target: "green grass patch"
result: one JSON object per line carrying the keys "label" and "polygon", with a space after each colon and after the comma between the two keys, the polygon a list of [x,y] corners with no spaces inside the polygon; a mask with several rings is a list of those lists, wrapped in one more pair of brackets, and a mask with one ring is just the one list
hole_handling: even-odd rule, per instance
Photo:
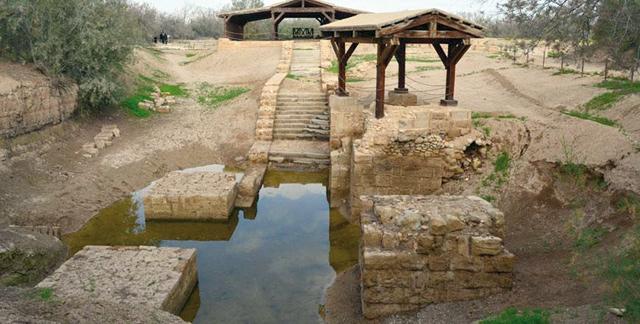
{"label": "green grass patch", "polygon": [[636,226],[631,232],[632,243],[629,248],[617,255],[606,260],[606,266],[604,271],[604,275],[612,289],[611,303],[615,305],[622,305],[625,309],[625,321],[632,323],[636,323],[640,322],[640,226]]}
{"label": "green grass patch", "polygon": [[180,97],[186,97],[188,96],[188,92],[182,85],[176,84],[178,85],[170,84],[162,84],[158,87],[160,88],[161,92],[165,92],[169,93],[173,96]]}
{"label": "green grass patch", "polygon": [[597,84],[594,86],[612,91],[604,93],[593,98],[585,104],[585,108],[587,111],[594,110],[603,110],[607,109],[627,95],[635,93],[640,93],[640,82],[634,82],[624,79],[623,80],[617,79],[611,79]]}
{"label": "green grass patch", "polygon": [[[364,54],[362,55],[353,55],[348,62],[346,67],[346,71],[350,70],[357,65],[364,62],[376,62],[377,58],[376,54]],[[333,60],[331,66],[325,69],[326,71],[337,74],[339,71],[339,65],[337,60]]]}
{"label": "green grass patch", "polygon": [[550,323],[550,314],[548,311],[539,309],[527,310],[519,310],[515,308],[508,308],[499,314],[480,321],[481,324],[545,324]]}
{"label": "green grass patch", "polygon": [[580,251],[584,251],[589,249],[601,242],[606,233],[606,230],[598,227],[599,228],[587,228],[583,230],[578,234],[574,243],[574,247]]}
{"label": "green grass patch", "polygon": [[368,80],[364,78],[354,77],[349,77],[347,80],[348,83],[352,83],[361,82],[367,81]]}
{"label": "green grass patch", "polygon": [[497,157],[494,163],[494,171],[482,180],[481,184],[483,187],[487,187],[491,186],[495,189],[499,189],[507,182],[509,174],[509,170],[511,167],[511,158],[507,152],[501,152]]}
{"label": "green grass patch", "polygon": [[39,290],[38,294],[37,294],[40,299],[44,301],[49,301],[53,298],[54,294],[54,292],[52,288],[43,288]]}
{"label": "green grass patch", "polygon": [[436,58],[434,60],[434,58],[415,56],[408,56],[406,59],[407,62],[411,62],[430,63],[441,62],[441,60]]}
{"label": "green grass patch", "polygon": [[583,111],[563,111],[562,113],[566,115],[582,119],[587,120],[593,121],[607,126],[614,127],[618,124],[614,121],[605,117],[603,117],[591,114],[589,112]]}
{"label": "green grass patch", "polygon": [[423,66],[418,66],[416,69],[417,72],[421,72],[438,70],[442,70],[444,68],[441,66],[437,66],[425,65],[421,65]]}
{"label": "green grass patch", "polygon": [[616,209],[621,212],[625,212],[634,217],[640,214],[640,197],[633,195],[626,195],[618,200],[616,204]]}
{"label": "green grass patch", "polygon": [[552,51],[554,50],[547,52],[547,57],[550,58],[560,58],[562,57],[562,53],[558,51]]}
{"label": "green grass patch", "polygon": [[511,159],[508,153],[506,152],[501,152],[496,159],[494,163],[494,171],[498,173],[507,173],[511,165]]}
{"label": "green grass patch", "polygon": [[194,53],[187,53],[184,55],[188,58],[194,57],[198,54]]}
{"label": "green grass patch", "polygon": [[491,195],[481,195],[481,198],[491,203],[495,202],[496,201],[496,197]]}
{"label": "green grass patch", "polygon": [[205,82],[200,84],[198,90],[197,101],[201,104],[211,108],[216,108],[225,102],[229,101],[238,97],[245,93],[250,91],[250,89],[245,87],[238,87],[216,86],[209,84]]}
{"label": "green grass patch", "polygon": [[580,72],[576,70],[568,68],[562,68],[552,74],[555,76],[560,75],[575,74],[579,74]]}
{"label": "green grass patch", "polygon": [[491,54],[486,56],[488,57],[486,58],[493,59],[498,59],[502,57],[502,55],[500,54]]}
{"label": "green grass patch", "polygon": [[577,180],[582,179],[585,175],[587,172],[587,168],[584,164],[576,163],[568,161],[569,162],[565,162],[560,166],[560,170],[561,174],[569,176]]}
{"label": "green grass patch", "polygon": [[289,79],[298,80],[300,80],[301,77],[297,75],[292,73],[288,73],[286,77]]}
{"label": "green grass patch", "polygon": [[183,97],[188,96],[188,92],[180,85],[177,85],[164,83],[154,78],[143,75],[138,75],[135,85],[135,91],[125,98],[121,104],[121,105],[130,115],[140,118],[146,118],[152,115],[152,112],[138,107],[139,103],[144,101],[153,99],[151,95],[154,91],[154,87],[158,86],[162,92],[167,92],[174,96]]}
{"label": "green grass patch", "polygon": [[486,126],[482,126],[481,128],[483,132],[486,137],[490,137],[491,133],[491,131],[490,127]]}

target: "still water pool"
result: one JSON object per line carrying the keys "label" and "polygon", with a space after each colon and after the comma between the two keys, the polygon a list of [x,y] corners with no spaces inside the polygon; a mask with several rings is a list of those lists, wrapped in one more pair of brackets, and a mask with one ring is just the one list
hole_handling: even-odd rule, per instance
{"label": "still water pool", "polygon": [[358,255],[359,228],[345,220],[337,210],[330,209],[327,199],[327,173],[300,173],[268,171],[255,207],[237,211],[228,223],[184,222],[145,222],[142,200],[145,190],[134,193],[132,198],[120,201],[102,211],[80,230],[63,238],[73,254],[86,245],[151,245],[197,249],[199,283],[181,315],[184,319],[200,323],[318,323],[325,289],[340,272],[357,263]]}

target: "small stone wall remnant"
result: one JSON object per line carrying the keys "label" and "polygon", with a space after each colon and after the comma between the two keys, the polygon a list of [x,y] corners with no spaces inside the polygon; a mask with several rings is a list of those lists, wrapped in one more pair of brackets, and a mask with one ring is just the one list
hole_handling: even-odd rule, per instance
{"label": "small stone wall remnant", "polygon": [[13,137],[33,131],[49,125],[57,124],[70,117],[77,107],[78,86],[69,80],[64,80],[64,84],[58,85],[50,79],[30,66],[6,62],[0,64],[0,137]]}
{"label": "small stone wall remnant", "polygon": [[365,132],[362,138],[354,141],[350,174],[350,187],[352,215],[356,217],[361,213],[360,197],[364,195],[429,195],[440,189],[444,179],[453,177],[464,172],[465,149],[473,143],[484,146],[483,136],[472,128],[471,112],[465,109],[435,106],[396,107],[387,105],[385,109],[385,118],[375,119],[371,114],[367,114],[365,125]]}
{"label": "small stone wall remnant", "polygon": [[475,299],[509,290],[513,284],[513,267],[515,256],[506,250],[503,245],[504,229],[504,214],[482,199],[477,197],[449,196],[365,196],[361,222],[362,237],[360,261],[363,315],[369,319],[404,311],[416,310],[428,304]]}
{"label": "small stone wall remnant", "polygon": [[172,172],[155,183],[151,190],[144,198],[145,219],[150,220],[228,220],[230,215],[233,210],[237,193],[237,184],[235,175],[230,173],[198,172],[194,173]]}

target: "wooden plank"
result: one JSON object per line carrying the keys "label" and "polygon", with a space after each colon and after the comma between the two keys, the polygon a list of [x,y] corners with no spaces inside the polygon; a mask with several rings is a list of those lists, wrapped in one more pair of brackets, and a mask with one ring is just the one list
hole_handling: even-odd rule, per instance
{"label": "wooden plank", "polygon": [[470,49],[471,45],[465,45],[461,44],[458,48],[456,53],[454,57],[451,58],[451,64],[455,65],[456,64],[457,64],[466,52]]}
{"label": "wooden plank", "polygon": [[431,32],[433,31],[410,30],[400,32],[393,35],[394,37],[403,38],[422,38],[441,39],[439,38],[446,39],[468,39],[469,35],[465,33],[457,31],[439,31]]}
{"label": "wooden plank", "polygon": [[288,13],[321,13],[325,12],[329,13],[333,11],[335,9],[329,8],[312,7],[300,8],[283,8],[277,7],[279,8],[272,8],[271,11],[274,12],[281,13],[279,12]]}
{"label": "wooden plank", "polygon": [[339,54],[338,57],[339,65],[339,69],[338,78],[339,76],[338,85],[338,96],[347,96],[346,87],[346,67],[347,63],[344,59],[346,55],[345,46],[345,42],[337,42],[337,46]]}
{"label": "wooden plank", "polygon": [[349,48],[347,52],[346,52],[344,57],[342,58],[346,61],[344,62],[348,62],[348,61],[357,48],[359,44],[360,43],[352,43]]}

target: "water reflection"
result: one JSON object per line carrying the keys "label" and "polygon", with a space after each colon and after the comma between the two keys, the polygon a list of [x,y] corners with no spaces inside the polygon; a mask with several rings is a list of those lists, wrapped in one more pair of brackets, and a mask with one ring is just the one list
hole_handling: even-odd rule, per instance
{"label": "water reflection", "polygon": [[252,209],[239,210],[228,223],[179,222],[144,222],[144,217],[140,218],[139,196],[119,202],[101,212],[80,231],[63,238],[74,252],[86,245],[150,245],[197,248],[199,285],[182,313],[182,318],[199,323],[280,323],[285,322],[310,323],[319,321],[318,308],[322,301],[324,289],[331,283],[337,271],[342,271],[357,263],[359,228],[348,223],[337,211],[330,210],[326,194],[327,175],[323,173],[268,172],[256,206]]}

